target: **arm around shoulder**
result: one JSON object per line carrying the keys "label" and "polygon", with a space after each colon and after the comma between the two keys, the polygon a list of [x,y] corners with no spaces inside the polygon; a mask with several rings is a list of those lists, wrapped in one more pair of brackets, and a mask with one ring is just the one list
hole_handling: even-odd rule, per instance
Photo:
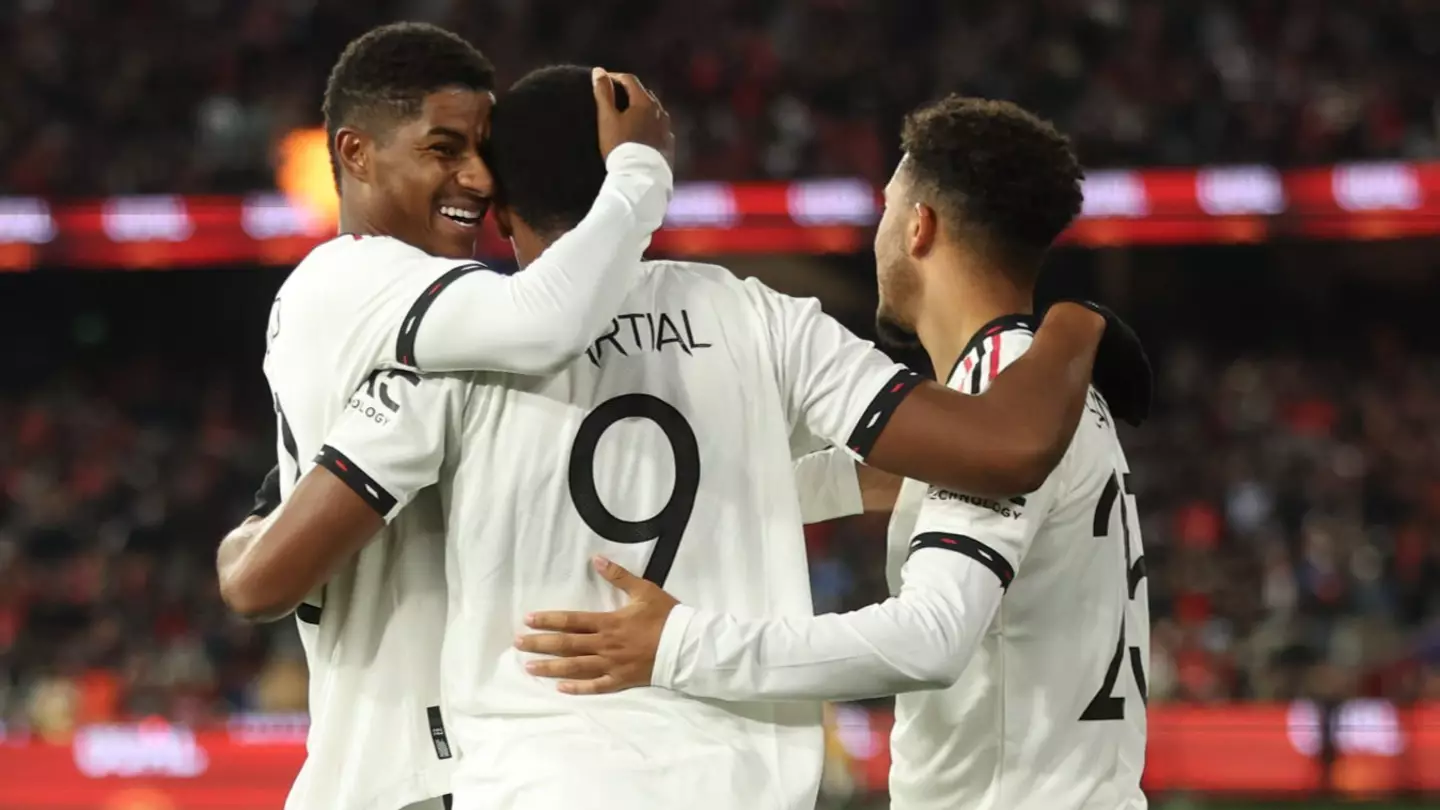
{"label": "arm around shoulder", "polygon": [[643,274],[642,256],[654,231],[661,225],[673,188],[673,173],[660,152],[647,146],[626,142],[612,151],[607,161],[609,174],[592,208],[576,227],[559,238],[522,272],[507,277],[493,272],[468,273],[456,279],[426,305],[421,317],[401,327],[414,332],[414,355],[399,363],[429,371],[489,370],[530,375],[549,374],[578,358],[618,311]]}
{"label": "arm around shoulder", "polygon": [[981,395],[968,396],[928,382],[916,387],[896,408],[866,458],[867,463],[898,474],[980,495],[1005,496],[1037,490],[1063,458],[1082,414],[1096,350],[1104,330],[1104,319],[1079,305],[1065,305],[1054,308],[1025,354],[1007,367]]}

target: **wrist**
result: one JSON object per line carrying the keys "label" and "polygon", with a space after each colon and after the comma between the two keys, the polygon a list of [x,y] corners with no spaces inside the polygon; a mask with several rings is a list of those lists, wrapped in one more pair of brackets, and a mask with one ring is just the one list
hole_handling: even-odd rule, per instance
{"label": "wrist", "polygon": [[651,685],[660,688],[674,689],[685,666],[682,660],[685,652],[683,648],[686,632],[695,613],[694,609],[678,602],[673,606],[666,619],[655,653],[651,676]]}
{"label": "wrist", "polygon": [[656,175],[673,183],[673,173],[662,152],[652,146],[636,141],[625,141],[616,145],[606,156],[605,161],[607,173],[629,171]]}

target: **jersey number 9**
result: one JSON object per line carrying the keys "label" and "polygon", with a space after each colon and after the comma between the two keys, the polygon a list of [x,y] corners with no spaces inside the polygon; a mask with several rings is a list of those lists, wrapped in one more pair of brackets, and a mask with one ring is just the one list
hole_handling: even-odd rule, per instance
{"label": "jersey number 9", "polygon": [[[600,404],[583,420],[576,435],[569,462],[569,486],[572,499],[581,518],[595,533],[612,542],[634,544],[657,540],[643,577],[663,588],[694,507],[700,479],[700,456],[695,433],[684,416],[670,404],[651,395],[635,393],[615,397]],[[630,521],[617,517],[606,508],[597,491],[594,476],[594,461],[599,441],[606,430],[615,423],[626,418],[647,418],[661,428],[670,443],[674,458],[674,485],[668,501],[658,513],[646,520]]]}

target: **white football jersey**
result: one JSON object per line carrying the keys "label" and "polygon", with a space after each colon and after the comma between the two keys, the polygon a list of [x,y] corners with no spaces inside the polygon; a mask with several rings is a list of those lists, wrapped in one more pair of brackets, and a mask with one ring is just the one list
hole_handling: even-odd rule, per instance
{"label": "white football jersey", "polygon": [[[431,492],[388,528],[295,612],[309,667],[309,729],[306,760],[287,801],[287,810],[329,807],[386,810],[447,792],[454,759],[443,738],[439,679],[436,666],[389,667],[385,661],[437,660],[445,617],[443,519],[436,493]],[[413,303],[454,268],[472,264],[437,259],[394,239],[343,236],[317,247],[285,281],[273,306],[265,370],[275,402],[278,423],[282,494],[287,497],[353,393],[381,362],[393,358],[400,327]],[[385,745],[374,745],[378,729],[384,729]],[[431,712],[439,737],[431,744]]]}
{"label": "white football jersey", "polygon": [[745,616],[808,616],[813,614],[790,438],[808,432],[863,458],[894,408],[920,379],[820,312],[817,301],[787,297],[714,266],[654,261],[616,319],[596,337],[587,355],[549,377],[484,374],[379,377],[392,402],[363,387],[329,437],[321,458],[388,519],[404,518],[404,505],[438,481],[446,516],[450,605],[442,670],[452,741],[462,755],[454,790],[458,810],[489,808],[666,807],[808,810],[814,806],[823,754],[818,703],[730,703],[689,699],[663,689],[641,689],[597,697],[565,697],[552,681],[529,676],[513,643],[528,612],[543,609],[612,610],[625,599],[590,568],[590,558],[600,553],[660,584],[684,601]]}
{"label": "white football jersey", "polygon": [[[502,276],[475,262],[436,258],[394,238],[344,235],[316,247],[284,282],[272,307],[264,368],[275,404],[283,498],[313,462],[328,431],[362,388],[373,407],[366,418],[386,419],[396,379],[416,379],[415,369],[549,370],[579,355],[593,331],[610,318],[640,275],[635,266],[663,217],[673,182],[668,164],[656,149],[624,143],[607,157],[607,177],[594,207],[579,226],[549,248],[523,275]],[[446,732],[440,697],[439,662],[446,614],[444,526],[438,491],[428,491],[295,611],[310,670],[307,758],[287,801],[287,810],[390,810],[448,793],[455,756]],[[382,379],[375,369],[395,369]]]}
{"label": "white football jersey", "polygon": [[[734,700],[852,699],[897,693],[897,719],[892,735],[891,806],[897,810],[1110,810],[1145,806],[1139,784],[1145,746],[1145,673],[1148,669],[1148,619],[1143,562],[1134,512],[1124,486],[1127,467],[1104,402],[1092,390],[1087,410],[1063,460],[1037,491],[1001,501],[905,481],[890,528],[890,599],[851,612],[798,619],[745,619],[686,602],[670,611],[657,651],[651,683],[700,697]],[[963,351],[949,382],[963,392],[978,393],[1032,342],[1027,317],[1006,317],[986,325]],[[814,465],[811,475],[836,475],[839,489],[853,473]]]}
{"label": "white football jersey", "polygon": [[[960,551],[993,570],[1006,590],[995,614],[959,679],[949,688],[898,694],[892,739],[891,806],[896,810],[1127,810],[1147,806],[1140,785],[1146,738],[1146,674],[1149,670],[1149,620],[1144,558],[1135,506],[1127,485],[1129,469],[1107,407],[1092,389],[1081,423],[1063,461],[1038,492],[1006,500],[982,499],[909,480],[904,483],[890,524],[888,572],[893,593],[902,590],[902,567],[913,555]],[[952,388],[976,395],[1034,339],[1026,318],[1006,317],[983,327],[962,355],[948,382]]]}

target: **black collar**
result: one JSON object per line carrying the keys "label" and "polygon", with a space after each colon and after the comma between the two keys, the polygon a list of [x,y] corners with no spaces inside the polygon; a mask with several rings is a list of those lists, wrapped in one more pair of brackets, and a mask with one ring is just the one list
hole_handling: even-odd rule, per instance
{"label": "black collar", "polygon": [[967,343],[956,359],[943,381],[948,385],[955,372],[965,357],[981,347],[985,339],[996,334],[1019,329],[1034,332],[1038,322],[1033,314],[1009,314],[997,317],[980,327]]}

